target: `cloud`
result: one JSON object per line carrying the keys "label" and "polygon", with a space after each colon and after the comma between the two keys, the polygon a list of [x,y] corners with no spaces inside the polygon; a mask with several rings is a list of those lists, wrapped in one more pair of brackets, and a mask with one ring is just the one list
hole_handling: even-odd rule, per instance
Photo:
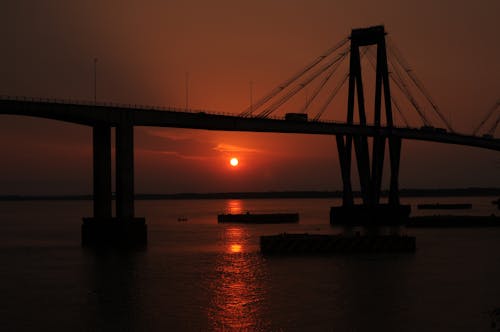
{"label": "cloud", "polygon": [[171,156],[183,159],[190,160],[207,160],[212,158],[213,157],[207,156],[193,155],[189,155],[183,154],[177,151],[162,151],[154,150],[150,150],[147,152],[155,153],[168,156]]}
{"label": "cloud", "polygon": [[165,154],[190,159],[201,159],[213,157],[215,153],[212,148],[214,144],[211,140],[207,139],[203,136],[198,135],[199,133],[192,130],[152,130],[145,129],[137,132],[137,146],[142,150],[150,153]]}
{"label": "cloud", "polygon": [[229,138],[224,136],[222,138],[220,133],[197,131],[199,130],[173,129],[169,128],[168,130],[162,129],[148,129],[144,131],[148,141],[147,146],[144,146],[143,150],[177,157],[185,159],[193,159],[204,160],[215,157],[219,153],[225,154],[228,153],[253,153],[251,154],[268,152],[258,148],[250,147],[239,144],[231,144],[220,142],[225,141]]}
{"label": "cloud", "polygon": [[[144,132],[151,136],[169,140],[174,141],[187,140],[192,139],[193,135],[193,131],[188,129],[168,128],[169,129],[161,128],[147,128]],[[196,136],[201,136],[198,132]]]}
{"label": "cloud", "polygon": [[222,143],[220,143],[215,147],[214,146],[213,150],[221,152],[240,153],[262,153],[266,151],[252,148],[248,148],[239,146]]}

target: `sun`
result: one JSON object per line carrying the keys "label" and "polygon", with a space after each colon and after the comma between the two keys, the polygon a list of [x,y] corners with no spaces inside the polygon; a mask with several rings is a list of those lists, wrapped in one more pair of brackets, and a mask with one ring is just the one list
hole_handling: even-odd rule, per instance
{"label": "sun", "polygon": [[233,168],[234,167],[238,166],[239,162],[240,161],[236,158],[234,157],[230,159],[230,164]]}

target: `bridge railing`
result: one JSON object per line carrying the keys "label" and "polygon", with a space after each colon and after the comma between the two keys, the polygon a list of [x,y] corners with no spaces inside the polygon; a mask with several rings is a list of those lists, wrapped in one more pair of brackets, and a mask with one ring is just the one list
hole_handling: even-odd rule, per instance
{"label": "bridge railing", "polygon": [[100,101],[96,102],[87,100],[81,100],[57,98],[28,97],[26,96],[16,96],[0,95],[0,100],[23,101],[44,103],[65,104],[89,106],[112,107],[130,109],[158,110],[167,111],[197,113],[204,112],[202,113],[219,114],[233,115],[235,114],[216,112],[211,110],[201,109],[189,109],[177,107],[152,105],[119,103],[113,102],[104,102]]}
{"label": "bridge railing", "polygon": [[[96,102],[87,100],[81,100],[57,98],[27,97],[29,96],[18,96],[0,95],[0,100],[20,101],[42,103],[63,104],[89,106],[110,107],[129,109],[156,110],[164,111],[183,112],[198,114],[202,113],[214,115],[233,116],[239,116],[236,114],[227,112],[223,112],[205,109],[198,109],[169,106],[148,105],[142,104],[133,104],[110,102],[104,102],[100,101]],[[267,119],[283,120],[285,116],[268,116]]]}

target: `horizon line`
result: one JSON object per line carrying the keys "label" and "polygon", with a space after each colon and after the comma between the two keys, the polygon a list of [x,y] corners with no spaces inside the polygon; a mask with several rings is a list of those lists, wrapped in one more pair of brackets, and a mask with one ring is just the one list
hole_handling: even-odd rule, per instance
{"label": "horizon line", "polygon": [[[195,199],[212,198],[216,199],[241,198],[335,198],[342,197],[342,190],[269,190],[267,191],[244,191],[222,192],[190,192],[168,193],[139,193],[135,194],[135,199],[139,200],[156,199]],[[459,188],[406,188],[400,189],[400,194],[405,197],[422,196],[432,196],[433,194],[437,196],[463,196],[467,195],[478,196],[493,196],[500,195],[500,187],[461,187]],[[92,200],[93,194],[0,194],[0,201],[17,200],[42,200],[46,199],[53,200]],[[352,192],[357,197],[361,197],[361,191],[357,190]],[[381,195],[385,197],[388,193],[388,189],[382,190]],[[113,192],[113,200],[115,197]]]}

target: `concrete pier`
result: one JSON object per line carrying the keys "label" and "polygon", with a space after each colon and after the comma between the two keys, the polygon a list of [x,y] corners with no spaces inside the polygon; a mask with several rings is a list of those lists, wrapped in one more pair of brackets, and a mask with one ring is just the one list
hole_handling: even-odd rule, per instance
{"label": "concrete pier", "polygon": [[116,129],[116,214],[118,218],[134,218],[134,165],[133,142],[133,129],[132,122],[124,120]]}
{"label": "concrete pier", "polygon": [[135,217],[134,200],[134,183],[133,124],[130,112],[122,112],[119,122],[116,127],[116,217],[112,217],[112,184],[111,149],[111,125],[98,124],[93,126],[93,201],[94,217],[83,218],[81,233],[81,240],[82,246],[141,246],[147,244],[147,227],[144,218]]}
{"label": "concrete pier", "polygon": [[408,205],[401,205],[379,204],[374,206],[362,205],[341,206],[331,207],[330,214],[330,224],[342,226],[365,226],[369,227],[374,226],[392,226],[405,225],[407,222],[412,208]]}
{"label": "concrete pier", "polygon": [[93,205],[94,217],[97,218],[109,219],[112,215],[112,200],[111,155],[111,127],[108,125],[97,125],[93,127]]}

